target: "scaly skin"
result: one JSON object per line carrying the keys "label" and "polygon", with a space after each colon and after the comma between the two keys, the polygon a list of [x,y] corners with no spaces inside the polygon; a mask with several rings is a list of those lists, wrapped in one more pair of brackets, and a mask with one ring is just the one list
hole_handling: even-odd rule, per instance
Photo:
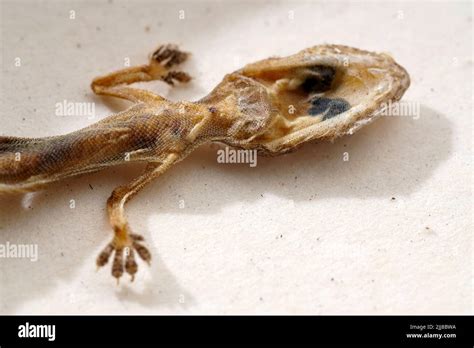
{"label": "scaly skin", "polygon": [[[126,86],[136,82],[160,80],[172,85],[176,81],[184,83],[190,80],[189,74],[172,68],[187,60],[188,54],[171,45],[162,45],[152,54],[148,64],[121,70],[93,80],[91,87],[95,94],[113,96],[131,101],[133,105],[129,109],[106,118],[85,128],[65,135],[42,138],[25,138],[0,136],[0,193],[23,192],[42,189],[47,184],[72,176],[91,172],[127,161],[148,162],[143,173],[133,181],[114,190],[106,203],[109,219],[114,232],[112,240],[97,257],[98,267],[105,265],[113,253],[112,274],[118,280],[126,271],[133,279],[138,269],[135,253],[147,262],[151,262],[151,254],[143,244],[143,237],[131,231],[124,213],[124,204],[146,185],[189,154],[195,148],[205,143],[218,142],[248,150],[257,150],[264,155],[280,155],[294,150],[305,142],[317,139],[332,140],[359,127],[376,116],[383,103],[399,100],[409,85],[408,73],[387,55],[368,52],[344,46],[326,45],[312,47],[289,57],[267,59],[254,63],[226,76],[220,84],[206,97],[196,102],[172,102],[156,94]],[[337,108],[328,113],[320,113],[325,104]]]}

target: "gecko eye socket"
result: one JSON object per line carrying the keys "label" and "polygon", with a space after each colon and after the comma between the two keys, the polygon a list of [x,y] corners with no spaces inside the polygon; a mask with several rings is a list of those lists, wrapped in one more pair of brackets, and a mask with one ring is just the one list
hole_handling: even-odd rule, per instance
{"label": "gecko eye socket", "polygon": [[351,106],[347,101],[341,98],[334,98],[316,97],[311,100],[311,105],[308,110],[308,114],[312,116],[323,115],[323,120],[331,118],[349,110]]}
{"label": "gecko eye socket", "polygon": [[336,116],[349,110],[352,106],[345,99],[338,97],[332,98],[323,96],[323,93],[331,90],[336,75],[336,71],[333,67],[317,65],[306,69],[302,73],[304,77],[303,82],[298,87],[303,93],[312,96],[308,100],[307,116],[320,116],[322,121]]}
{"label": "gecko eye socket", "polygon": [[335,76],[335,69],[331,67],[318,65],[306,69],[306,75],[303,81],[299,87],[303,92],[308,93],[319,93],[324,92],[330,90],[333,81]]}

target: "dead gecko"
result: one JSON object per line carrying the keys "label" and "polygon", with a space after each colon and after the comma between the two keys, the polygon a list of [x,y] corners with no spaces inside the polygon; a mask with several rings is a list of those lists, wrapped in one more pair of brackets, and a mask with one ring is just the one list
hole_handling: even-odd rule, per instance
{"label": "dead gecko", "polygon": [[126,68],[92,80],[91,88],[97,94],[123,98],[134,104],[126,110],[108,117],[83,129],[65,135],[40,138],[28,138],[0,136],[0,193],[34,191],[42,188],[47,184],[77,175],[92,172],[128,161],[146,162],[147,166],[143,173],[131,182],[115,189],[107,201],[107,209],[110,223],[114,231],[113,239],[97,257],[97,266],[105,266],[113,252],[112,275],[118,280],[125,271],[133,278],[138,269],[135,252],[149,264],[152,255],[143,244],[143,236],[132,233],[124,213],[124,204],[146,185],[184,158],[200,145],[211,142],[218,142],[241,149],[254,150],[263,155],[280,155],[294,150],[304,143],[313,140],[332,140],[345,134],[350,134],[379,115],[387,103],[398,101],[410,84],[408,73],[387,54],[378,54],[340,45],[322,45],[309,48],[289,57],[271,58],[256,62],[225,76],[223,80],[209,95],[195,102],[173,102],[151,92],[126,86],[136,82],[160,80],[172,85],[176,82],[188,82],[191,78],[187,73],[173,69],[186,60],[189,54],[172,45],[162,45],[152,54],[147,65]]}

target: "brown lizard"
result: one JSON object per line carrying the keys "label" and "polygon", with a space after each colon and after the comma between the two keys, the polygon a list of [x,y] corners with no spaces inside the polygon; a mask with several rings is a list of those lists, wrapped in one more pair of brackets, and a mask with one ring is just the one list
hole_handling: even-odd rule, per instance
{"label": "brown lizard", "polygon": [[332,140],[344,134],[349,134],[376,117],[385,103],[398,101],[409,86],[409,75],[389,55],[372,53],[344,46],[332,45],[315,46],[288,57],[267,59],[248,65],[230,74],[207,96],[195,102],[174,102],[145,90],[127,87],[134,82],[160,80],[172,85],[176,82],[188,82],[191,76],[174,68],[187,59],[188,53],[181,51],[174,45],[162,45],[152,54],[148,64],[120,70],[93,80],[91,86],[96,94],[123,98],[134,104],[126,110],[108,117],[83,129],[65,135],[40,138],[28,138],[0,136],[0,193],[34,191],[42,188],[47,184],[76,175],[92,172],[128,161],[139,161],[148,163],[144,172],[130,183],[116,188],[107,201],[109,221],[114,231],[113,239],[97,257],[97,266],[105,266],[113,252],[112,274],[118,280],[125,271],[133,278],[138,269],[135,259],[135,252],[146,262],[150,262],[151,254],[143,244],[143,237],[131,232],[124,213],[124,204],[147,184],[185,157],[198,146],[212,141],[247,150],[255,150],[264,155],[280,155],[294,150],[305,142],[312,140]]}

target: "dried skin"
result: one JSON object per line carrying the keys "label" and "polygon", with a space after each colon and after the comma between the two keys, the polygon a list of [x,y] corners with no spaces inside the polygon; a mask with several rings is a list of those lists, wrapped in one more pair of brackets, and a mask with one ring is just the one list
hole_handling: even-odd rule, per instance
{"label": "dried skin", "polygon": [[[0,136],[0,193],[40,190],[44,185],[72,176],[95,171],[129,161],[149,163],[143,173],[133,181],[115,189],[107,202],[109,220],[115,235],[97,259],[98,267],[105,265],[113,253],[112,275],[119,279],[125,271],[133,278],[138,269],[134,253],[147,262],[151,262],[151,254],[142,243],[144,238],[131,232],[124,214],[124,204],[151,181],[188,155],[195,148],[205,143],[219,142],[243,149],[256,150],[265,155],[280,155],[288,152],[311,140],[330,140],[356,130],[376,117],[383,104],[398,101],[410,84],[408,73],[388,55],[368,52],[344,46],[326,45],[312,47],[286,58],[270,58],[248,65],[233,73],[226,75],[221,83],[207,96],[196,102],[173,102],[148,91],[127,87],[134,82],[160,80],[171,85],[190,81],[190,75],[174,68],[187,59],[188,53],[180,51],[174,44],[159,47],[151,56],[148,64],[125,69],[94,79],[90,87],[96,94],[113,96],[131,101],[133,105],[129,109],[106,118],[88,127],[66,135],[42,138],[25,138]],[[124,260],[124,250],[128,251]]]}

